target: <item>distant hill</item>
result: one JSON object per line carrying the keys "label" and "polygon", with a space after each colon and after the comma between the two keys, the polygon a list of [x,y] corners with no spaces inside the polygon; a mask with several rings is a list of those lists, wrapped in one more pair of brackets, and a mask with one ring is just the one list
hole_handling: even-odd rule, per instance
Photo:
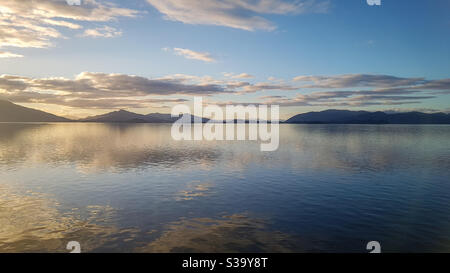
{"label": "distant hill", "polygon": [[152,113],[150,114],[145,115],[145,119],[149,122],[168,123],[172,123],[179,119],[180,118],[174,118],[169,114]]}
{"label": "distant hill", "polygon": [[88,122],[127,122],[132,120],[136,121],[141,120],[145,121],[145,116],[127,111],[123,110],[119,110],[121,111],[116,111],[101,115],[94,116],[79,120],[79,121]]}
{"label": "distant hill", "polygon": [[8,101],[0,100],[0,122],[66,122],[71,120],[51,114],[41,111],[21,106],[15,104]]}
{"label": "distant hill", "polygon": [[353,111],[339,110],[328,110],[320,112],[311,112],[297,115],[287,120],[286,123],[337,123],[349,120],[356,117],[360,115],[368,114],[370,112],[360,111],[356,111],[358,112]]}
{"label": "distant hill", "polygon": [[364,111],[331,110],[330,110],[319,112],[311,112],[297,115],[287,120],[285,123],[308,124],[450,124],[450,115],[443,113],[436,113],[430,114],[417,112],[401,113],[370,112]]}
{"label": "distant hill", "polygon": [[[135,113],[123,110],[119,110],[102,115],[95,116],[80,120],[78,120],[82,122],[119,123],[172,123],[180,119],[178,117],[173,118],[170,114],[153,113],[145,115]],[[207,122],[209,119],[203,119],[203,122]],[[191,116],[192,122],[195,116]]]}

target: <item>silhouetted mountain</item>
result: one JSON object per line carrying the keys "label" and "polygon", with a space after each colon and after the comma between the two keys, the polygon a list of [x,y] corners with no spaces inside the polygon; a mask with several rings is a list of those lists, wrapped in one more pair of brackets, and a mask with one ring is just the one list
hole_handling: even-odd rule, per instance
{"label": "silhouetted mountain", "polygon": [[360,111],[356,112],[352,111],[340,110],[327,110],[320,112],[311,112],[303,114],[297,115],[293,117],[286,121],[288,123],[338,123],[342,121],[349,120],[359,115],[366,114],[370,112]]}
{"label": "silhouetted mountain", "polygon": [[326,110],[328,111],[306,113],[297,115],[287,120],[285,123],[312,124],[450,124],[450,115],[443,113],[436,113],[430,114],[417,112],[401,113],[394,113],[390,114],[382,112],[352,111],[342,110]]}
{"label": "silhouetted mountain", "polygon": [[90,122],[128,122],[132,120],[146,120],[146,119],[145,115],[142,115],[123,110],[118,110],[120,111],[116,111],[101,115],[89,117],[81,120],[79,121]]}
{"label": "silhouetted mountain", "polygon": [[21,106],[15,104],[8,101],[0,100],[0,122],[66,122],[71,120],[51,114],[41,111]]}
{"label": "silhouetted mountain", "polygon": [[[178,120],[181,117],[177,117],[173,118],[170,114],[150,113],[152,114],[143,115],[123,110],[112,112],[106,114],[95,116],[80,120],[80,121],[85,122],[94,122],[117,123],[172,123]],[[194,120],[194,116],[189,115],[193,123]],[[209,119],[203,119],[203,122],[207,122]]]}
{"label": "silhouetted mountain", "polygon": [[413,122],[417,123],[418,124],[450,124],[450,114],[440,113],[429,114],[417,112],[411,112],[409,113],[403,113],[393,114],[389,115],[389,120],[388,118],[389,123],[394,124],[407,124]]}
{"label": "silhouetted mountain", "polygon": [[172,123],[179,119],[178,117],[176,118],[174,118],[169,114],[152,113],[150,114],[145,115],[147,122],[160,123]]}

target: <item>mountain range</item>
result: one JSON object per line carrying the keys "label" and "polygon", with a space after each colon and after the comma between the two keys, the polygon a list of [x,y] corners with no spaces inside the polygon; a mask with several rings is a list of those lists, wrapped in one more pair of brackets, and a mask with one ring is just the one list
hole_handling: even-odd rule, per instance
{"label": "mountain range", "polygon": [[320,112],[311,112],[297,115],[287,120],[285,123],[302,124],[450,124],[450,115],[445,113],[430,113],[432,114],[418,112],[396,113],[375,112],[359,111],[337,110],[328,110]]}
{"label": "mountain range", "polygon": [[153,114],[143,115],[123,110],[118,110],[120,111],[116,111],[101,115],[89,117],[78,121],[85,122],[106,122],[104,123],[113,122],[123,122],[146,123],[172,123],[179,118],[172,118],[170,114]]}
{"label": "mountain range", "polygon": [[[442,113],[433,113],[431,114],[418,112],[398,113],[373,112],[361,111],[334,110],[328,110],[320,112],[311,112],[297,115],[285,121],[284,123],[295,124],[450,124],[450,114]],[[17,105],[10,102],[0,100],[0,122],[89,122],[112,123],[172,123],[179,119],[179,117],[174,118],[169,114],[152,113],[145,115],[135,113],[123,110],[116,111],[105,114],[78,120],[72,120],[37,110]],[[203,122],[210,121],[204,117]],[[192,121],[195,116],[191,116]]]}
{"label": "mountain range", "polygon": [[[116,123],[172,123],[180,119],[180,117],[172,117],[171,114],[152,113],[145,115],[135,113],[123,110],[118,110],[120,111],[116,111],[101,115],[89,117],[84,119],[78,120],[76,121],[83,122]],[[190,116],[193,123],[195,116]],[[208,119],[203,119],[203,123],[209,121]]]}

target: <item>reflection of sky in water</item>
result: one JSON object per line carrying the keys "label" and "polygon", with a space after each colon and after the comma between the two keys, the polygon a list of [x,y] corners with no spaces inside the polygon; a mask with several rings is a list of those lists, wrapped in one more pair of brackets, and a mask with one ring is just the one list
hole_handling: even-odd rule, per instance
{"label": "reflection of sky in water", "polygon": [[297,247],[298,239],[279,232],[270,232],[266,230],[267,223],[260,219],[253,219],[244,214],[236,215],[225,216],[218,219],[203,218],[185,219],[176,222],[170,223],[168,227],[159,238],[144,246],[137,249],[136,251],[158,253],[185,253],[189,252],[196,253],[200,252],[213,253],[229,253],[238,251],[254,253],[257,252],[291,252]]}
{"label": "reflection of sky in water", "polygon": [[253,219],[245,215],[238,215],[224,216],[219,219],[206,218],[183,220],[170,223],[160,232],[153,230],[145,233],[141,230],[133,229],[118,229],[114,223],[114,216],[116,212],[112,207],[90,206],[83,208],[85,215],[77,208],[62,214],[58,209],[58,203],[41,194],[30,192],[20,195],[2,186],[0,198],[0,252],[66,252],[65,247],[68,242],[74,240],[80,242],[83,252],[119,252],[123,251],[144,252],[231,252],[239,251],[244,252],[286,252],[293,251],[294,239],[285,234],[267,231],[266,223],[259,219]]}
{"label": "reflection of sky in water", "polygon": [[64,252],[67,242],[74,240],[82,242],[84,251],[90,251],[112,239],[120,233],[111,223],[114,211],[111,207],[90,206],[85,208],[87,214],[84,220],[77,213],[77,209],[62,213],[58,211],[58,203],[50,199],[44,195],[31,192],[24,194],[19,194],[14,192],[10,189],[2,186],[0,197],[0,250],[3,252]]}
{"label": "reflection of sky in water", "polygon": [[[258,142],[176,142],[171,139],[169,125],[134,124],[0,124],[0,164],[1,210],[0,250],[16,251],[25,250],[58,251],[67,239],[88,238],[89,244],[83,248],[92,251],[275,251],[365,251],[365,242],[373,240],[383,241],[383,250],[402,251],[449,251],[450,239],[450,186],[448,182],[450,163],[450,126],[281,125],[280,150],[273,153],[261,153]],[[14,209],[21,212],[12,217]],[[264,239],[273,236],[273,242]]]}
{"label": "reflection of sky in water", "polygon": [[212,184],[207,182],[208,183],[204,183],[195,181],[193,182],[188,184],[188,185],[187,189],[183,190],[182,190],[177,194],[175,198],[179,201],[186,200],[192,200],[197,197],[201,197],[207,195],[210,190],[212,186]]}

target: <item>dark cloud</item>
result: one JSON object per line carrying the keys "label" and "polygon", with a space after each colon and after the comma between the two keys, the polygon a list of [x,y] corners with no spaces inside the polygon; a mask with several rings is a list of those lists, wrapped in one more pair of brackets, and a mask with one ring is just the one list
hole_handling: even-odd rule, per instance
{"label": "dark cloud", "polygon": [[95,73],[85,72],[78,75],[75,79],[55,78],[34,78],[6,75],[0,76],[0,98],[7,99],[14,102],[27,103],[33,103],[54,104],[82,108],[89,108],[144,107],[154,103],[178,103],[186,101],[175,98],[156,99],[147,97],[151,96],[196,95],[207,96],[220,93],[230,93],[224,87],[214,84],[190,84],[174,79],[150,79],[142,77],[118,74]]}
{"label": "dark cloud", "polygon": [[315,92],[307,94],[298,94],[293,98],[274,96],[263,97],[265,104],[277,104],[281,106],[321,106],[325,107],[344,106],[350,107],[361,106],[386,105],[393,105],[414,104],[422,102],[423,100],[435,98],[435,96],[429,95],[413,95],[416,93],[420,93],[420,91],[407,91],[397,90],[374,91],[363,90],[361,91],[341,91],[319,92]]}
{"label": "dark cloud", "polygon": [[313,84],[307,84],[302,86],[302,88],[319,88],[323,89],[340,88],[367,87],[390,87],[413,86],[425,83],[426,82],[424,78],[402,78],[393,76],[385,75],[378,75],[356,74],[347,74],[349,75],[327,76],[299,76],[294,78],[294,81],[299,82],[309,82]]}
{"label": "dark cloud", "polygon": [[[131,75],[84,72],[72,79],[62,78],[34,78],[10,75],[0,75],[0,98],[7,99],[14,102],[52,104],[80,108],[116,109],[121,108],[164,107],[171,104],[185,102],[186,99],[176,98],[172,96],[211,96],[223,94],[244,94],[267,91],[297,91],[293,97],[274,94],[259,97],[256,102],[242,101],[238,103],[230,102],[207,102],[211,104],[223,105],[232,104],[274,104],[282,106],[320,106],[325,107],[346,106],[351,107],[360,106],[417,104],[429,99],[435,98],[441,94],[448,94],[450,85],[450,79],[432,80],[427,80],[423,78],[404,78],[389,76],[348,75],[344,76],[311,76],[300,80],[303,81],[317,80],[316,88],[327,87],[332,90],[311,92],[304,91],[297,86],[285,82],[276,83],[258,82],[254,83],[232,80],[220,80],[207,76],[201,77],[185,75],[176,75],[153,79]],[[353,87],[363,85],[360,90],[336,90],[336,86],[344,86]]]}

